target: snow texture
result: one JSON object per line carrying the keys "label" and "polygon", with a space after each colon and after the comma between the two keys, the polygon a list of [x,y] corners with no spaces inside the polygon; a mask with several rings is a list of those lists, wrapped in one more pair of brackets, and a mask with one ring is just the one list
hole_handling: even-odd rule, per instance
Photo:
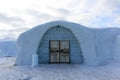
{"label": "snow texture", "polygon": [[39,48],[40,43],[45,33],[54,26],[59,25],[60,25],[70,30],[74,35],[77,40],[82,51],[83,58],[84,60],[84,64],[93,65],[99,64],[103,64],[108,61],[111,60],[115,60],[120,61],[120,53],[119,46],[120,40],[117,38],[120,33],[120,29],[118,28],[114,28],[96,29],[90,29],[83,26],[82,25],[70,22],[62,21],[54,21],[45,24],[39,25],[25,32],[20,35],[17,42],[18,46],[18,50],[17,54],[16,63],[18,65],[31,65],[32,63],[32,54],[37,54],[37,52]]}
{"label": "snow texture", "polygon": [[92,66],[77,64],[40,64],[39,66],[32,68],[29,66],[13,66],[13,65],[15,62],[15,58],[5,57],[7,58],[0,58],[0,80],[120,80],[120,64],[116,62],[109,62],[109,64],[105,64],[100,66]]}

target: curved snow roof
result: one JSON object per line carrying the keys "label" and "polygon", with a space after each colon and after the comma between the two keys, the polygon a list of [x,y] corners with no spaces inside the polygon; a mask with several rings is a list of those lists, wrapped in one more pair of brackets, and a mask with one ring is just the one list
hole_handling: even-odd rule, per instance
{"label": "curved snow roof", "polygon": [[[38,25],[27,31],[28,32],[32,31],[39,28],[39,29],[43,30],[48,29],[51,27],[58,25],[59,25],[63,26],[67,28],[74,29],[77,31],[77,29],[80,29],[78,28],[83,29],[88,29],[88,30],[90,29],[86,27],[77,23],[65,21],[52,21],[50,22]],[[26,32],[25,31],[25,33],[26,33]]]}
{"label": "curved snow roof", "polygon": [[22,39],[19,39],[23,36],[24,38],[25,35],[29,35],[28,36],[25,37],[29,37],[30,34],[31,35],[38,33],[36,34],[42,35],[49,29],[55,26],[59,25],[64,27],[70,30],[71,31],[75,34],[77,35],[75,35],[76,37],[81,35],[78,33],[81,31],[87,32],[85,33],[90,33],[91,35],[91,33],[90,29],[84,26],[77,23],[64,21],[54,21],[50,22],[38,25],[27,31],[23,33],[19,36],[18,41]]}
{"label": "curved snow roof", "polygon": [[[18,56],[23,56],[19,58],[22,58],[24,56],[25,58],[25,55],[27,60],[23,61],[21,61],[18,63],[22,62],[24,65],[24,63],[31,64],[31,56],[33,53],[37,53],[38,47],[42,39],[42,38],[47,31],[48,30],[51,28],[56,26],[59,25],[68,29],[73,33],[82,49],[82,52],[86,54],[85,55],[89,55],[85,60],[86,63],[89,63],[89,61],[94,61],[94,58],[96,56],[91,54],[95,54],[94,43],[93,35],[90,29],[83,26],[79,24],[71,22],[63,21],[51,21],[53,22],[44,23],[46,24],[39,25],[21,34],[18,39]],[[88,54],[90,51],[91,55]],[[21,60],[22,59],[18,59],[17,61]],[[87,56],[83,56],[85,57]],[[91,60],[92,58],[93,60]],[[29,51],[30,50],[32,51]],[[28,57],[30,58],[27,58]]]}

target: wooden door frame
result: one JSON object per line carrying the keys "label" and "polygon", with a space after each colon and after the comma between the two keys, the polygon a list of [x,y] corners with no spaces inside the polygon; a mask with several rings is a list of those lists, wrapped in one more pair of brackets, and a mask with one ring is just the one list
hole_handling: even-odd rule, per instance
{"label": "wooden door frame", "polygon": [[[70,56],[70,40],[49,40],[49,63],[52,64],[52,63],[55,64],[53,63],[57,64],[58,63],[58,64],[63,63],[69,63],[67,64],[71,63]],[[50,43],[51,45],[51,41],[58,41],[59,43],[59,51],[61,46],[60,42],[63,41],[68,41],[69,43],[69,62],[60,62],[60,50],[59,53],[59,62],[54,62],[50,62],[51,58],[51,52],[50,51],[51,47]]]}

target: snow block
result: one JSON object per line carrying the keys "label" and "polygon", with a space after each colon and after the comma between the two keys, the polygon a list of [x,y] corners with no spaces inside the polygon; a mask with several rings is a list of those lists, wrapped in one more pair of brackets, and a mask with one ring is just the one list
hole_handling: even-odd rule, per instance
{"label": "snow block", "polygon": [[114,60],[119,61],[120,63],[120,36],[119,34],[116,38],[115,45],[115,49]]}
{"label": "snow block", "polygon": [[36,54],[32,54],[32,63],[31,67],[34,67],[38,65],[38,55]]}

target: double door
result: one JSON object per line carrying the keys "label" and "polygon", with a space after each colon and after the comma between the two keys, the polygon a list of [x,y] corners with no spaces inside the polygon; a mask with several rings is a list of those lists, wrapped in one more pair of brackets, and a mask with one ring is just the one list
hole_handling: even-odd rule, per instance
{"label": "double door", "polygon": [[70,44],[69,40],[50,40],[49,44],[50,48],[49,53],[50,51],[50,63],[69,63],[70,61]]}

